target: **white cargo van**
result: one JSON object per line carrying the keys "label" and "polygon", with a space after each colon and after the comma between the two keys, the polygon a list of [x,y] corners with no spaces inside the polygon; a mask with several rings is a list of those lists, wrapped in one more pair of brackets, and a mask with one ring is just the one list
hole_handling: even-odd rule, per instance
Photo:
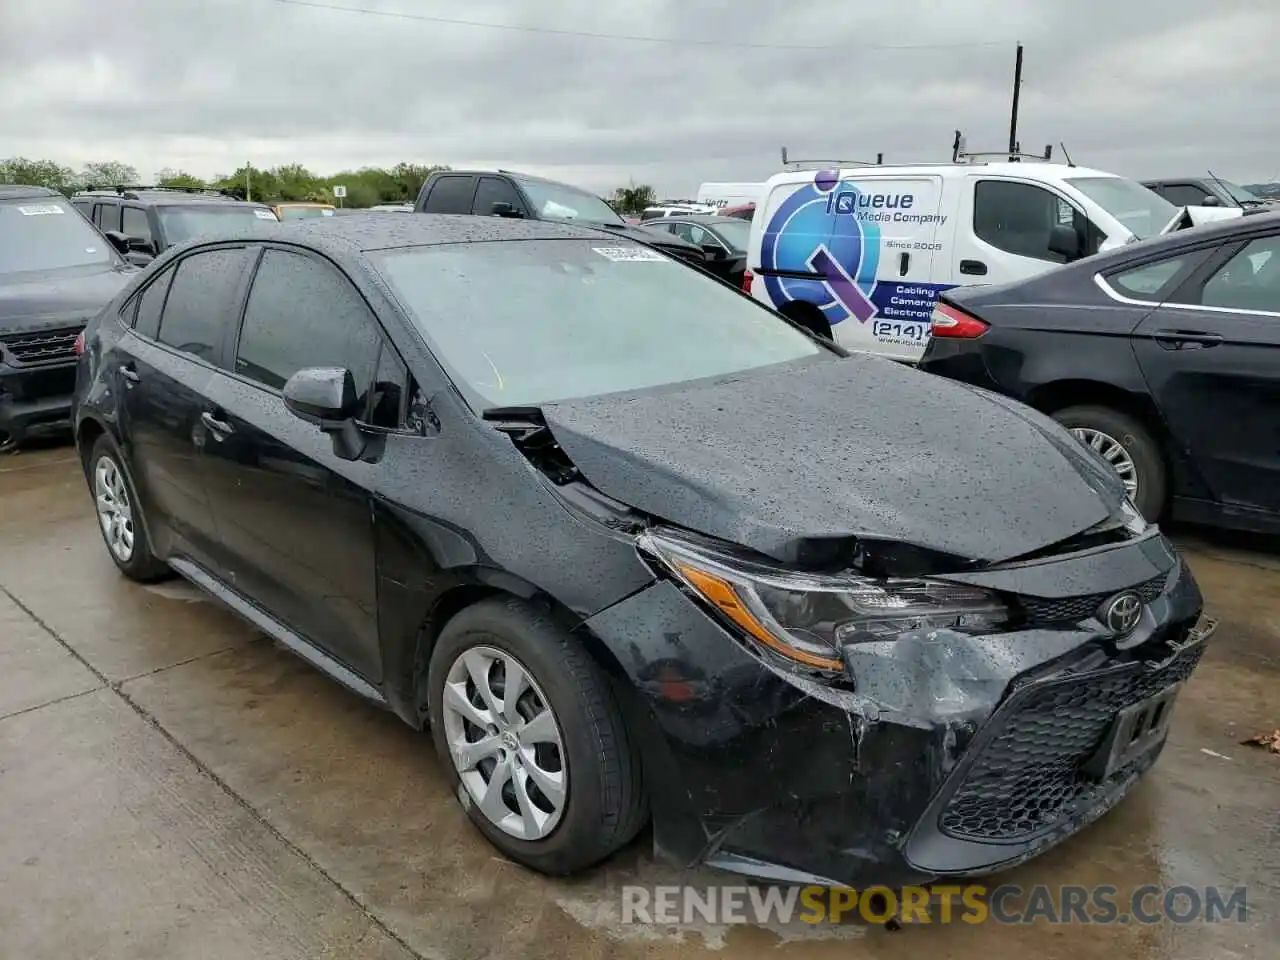
{"label": "white cargo van", "polygon": [[758,203],[764,192],[766,184],[762,182],[746,183],[709,182],[701,184],[697,196],[697,203],[715,208],[719,208]]}
{"label": "white cargo van", "polygon": [[992,284],[1020,280],[1077,258],[1164,232],[1177,220],[1180,210],[1139,183],[1100,171],[1049,162],[968,163],[908,166],[870,165],[821,170],[793,170],[775,175],[765,185],[752,222],[745,285],[752,295],[846,348],[910,362],[918,361],[928,340],[931,313],[939,291],[961,284]]}

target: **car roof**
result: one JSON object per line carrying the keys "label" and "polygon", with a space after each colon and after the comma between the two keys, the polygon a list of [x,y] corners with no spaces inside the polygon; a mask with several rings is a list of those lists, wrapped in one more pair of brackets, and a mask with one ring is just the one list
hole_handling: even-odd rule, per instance
{"label": "car roof", "polygon": [[665,220],[703,224],[711,226],[721,225],[731,218],[714,214],[700,213],[690,213],[688,214],[681,213],[662,218]]}
{"label": "car roof", "polygon": [[0,200],[36,198],[41,197],[55,197],[62,196],[58,192],[48,188],[40,186],[9,184],[0,184]]}
{"label": "car roof", "polygon": [[[609,231],[547,221],[465,215],[419,214],[392,217],[374,212],[348,216],[301,219],[279,223],[256,224],[248,229],[235,227],[195,240],[193,246],[203,242],[237,240],[253,242],[274,241],[295,243],[338,256],[377,250],[462,243],[514,240],[589,239],[599,240],[610,236]],[[635,243],[634,239],[614,234],[614,243]]]}

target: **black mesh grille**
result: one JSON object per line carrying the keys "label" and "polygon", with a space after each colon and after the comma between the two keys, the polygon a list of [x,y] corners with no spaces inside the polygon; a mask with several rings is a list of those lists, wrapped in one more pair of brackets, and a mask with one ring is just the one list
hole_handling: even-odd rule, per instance
{"label": "black mesh grille", "polygon": [[[1199,643],[1157,670],[1139,666],[1119,673],[1083,675],[1068,682],[1044,686],[1033,685],[1015,694],[1003,710],[1000,731],[986,742],[944,808],[938,824],[944,832],[964,839],[1011,841],[1024,839],[1055,826],[1060,820],[1106,795],[1109,785],[1088,777],[1082,769],[1101,745],[1117,712],[1156,694],[1191,675],[1204,648]],[[1132,771],[1120,769],[1111,780],[1122,780]]]}
{"label": "black mesh grille", "polygon": [[[1019,598],[1028,624],[1045,624],[1069,622],[1077,622],[1093,616],[1102,604],[1118,591],[1053,599],[1048,599],[1024,596]],[[1150,603],[1160,595],[1168,578],[1162,574],[1131,588],[1138,593],[1144,603]]]}
{"label": "black mesh grille", "polygon": [[74,359],[74,342],[83,327],[78,326],[59,329],[17,334],[5,334],[2,344],[12,359],[24,365]]}

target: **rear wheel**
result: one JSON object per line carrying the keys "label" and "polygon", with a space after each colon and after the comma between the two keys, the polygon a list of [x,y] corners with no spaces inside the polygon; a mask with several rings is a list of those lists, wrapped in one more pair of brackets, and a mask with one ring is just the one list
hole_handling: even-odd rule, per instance
{"label": "rear wheel", "polygon": [[104,434],[97,439],[90,453],[87,468],[88,478],[102,535],[113,562],[128,578],[141,582],[154,582],[171,574],[169,568],[153,554],[141,516],[140,505],[114,443]]}
{"label": "rear wheel", "polygon": [[475,826],[506,856],[544,873],[565,874],[580,871],[607,857],[634,837],[646,817],[638,760],[609,681],[574,636],[535,607],[515,599],[491,599],[465,609],[448,622],[433,649],[428,676],[428,703],[434,744],[459,799]]}
{"label": "rear wheel", "polygon": [[1091,448],[1109,462],[1123,481],[1131,499],[1148,520],[1156,520],[1164,509],[1167,487],[1167,469],[1158,444],[1148,429],[1132,416],[1110,408],[1098,406],[1074,406],[1052,413],[1053,418],[1072,433],[1083,444]]}

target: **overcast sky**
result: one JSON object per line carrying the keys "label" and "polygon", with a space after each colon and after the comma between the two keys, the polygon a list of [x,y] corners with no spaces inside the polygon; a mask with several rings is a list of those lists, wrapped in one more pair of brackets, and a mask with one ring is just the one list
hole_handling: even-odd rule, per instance
{"label": "overcast sky", "polygon": [[0,155],[52,158],[71,166],[99,160],[127,161],[146,177],[167,166],[210,177],[250,161],[259,167],[298,161],[319,172],[406,161],[513,168],[553,176],[604,192],[629,180],[655,185],[665,197],[690,196],[703,180],[756,180],[776,171],[781,144],[794,156],[915,161],[946,159],[954,128],[964,129],[972,149],[996,149],[1006,143],[1015,41],[1026,43],[1020,131],[1024,151],[1063,141],[1076,162],[1135,177],[1200,173],[1248,182],[1280,177],[1280,128],[1274,118],[1280,79],[1280,5],[1274,0],[936,0],[628,0],[623,4],[588,0],[324,0],[329,5],[540,28],[709,42],[680,44],[601,39],[475,27],[253,0],[0,0]]}

